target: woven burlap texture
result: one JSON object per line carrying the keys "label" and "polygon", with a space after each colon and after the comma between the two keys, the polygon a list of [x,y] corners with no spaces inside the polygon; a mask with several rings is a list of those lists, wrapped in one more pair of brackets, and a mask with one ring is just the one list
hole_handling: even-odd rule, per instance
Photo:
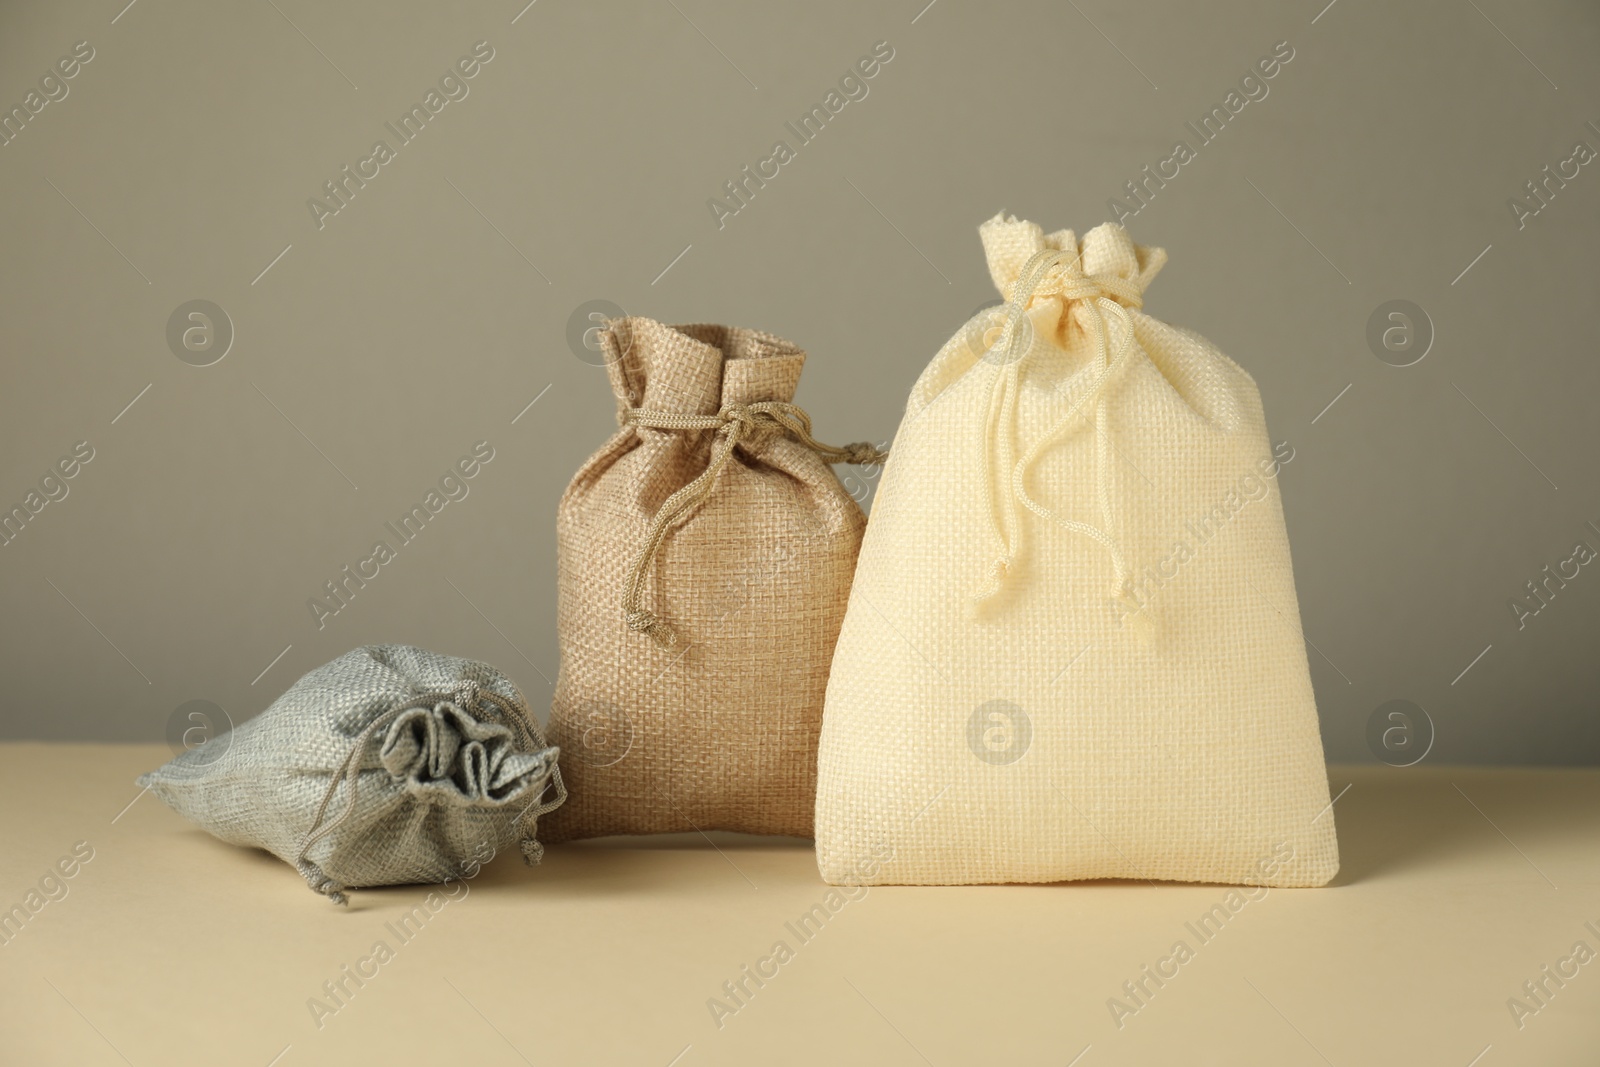
{"label": "woven burlap texture", "polygon": [[823,458],[768,424],[743,436],[704,500],[668,531],[648,570],[643,606],[670,626],[676,641],[669,648],[629,627],[623,608],[628,573],[662,502],[708,469],[718,433],[711,430],[656,429],[629,421],[630,410],[715,416],[729,405],[792,401],[806,354],[771,334],[718,325],[671,326],[632,316],[612,321],[601,334],[621,427],[575,475],[558,508],[558,623],[561,663],[552,706],[551,733],[573,799],[544,828],[547,840],[714,829],[810,837],[815,790],[816,747],[825,686],[865,519]]}
{"label": "woven burlap texture", "polygon": [[[519,842],[530,863],[541,853],[534,836],[536,817],[562,801],[556,749],[547,745],[520,692],[502,673],[485,664],[407,646],[369,646],[354,650],[306,674],[259,715],[179,756],[138,780],[180,814],[225,842],[264,849],[299,868],[313,888],[343,902],[343,887],[445,882]],[[354,754],[353,778],[340,771]]]}
{"label": "woven burlap texture", "polygon": [[[1255,381],[1207,341],[1137,310],[1166,253],[1135,246],[1121,226],[1102,225],[1079,239],[1001,214],[979,228],[993,281],[1008,300],[1039,281],[1008,331],[1013,305],[981,311],[943,347],[915,385],[878,490],[832,669],[819,756],[816,837],[821,874],[830,883],[963,884],[1118,878],[1296,886],[1324,885],[1338,869],[1334,820],[1276,476],[1293,447],[1270,442]],[[1123,367],[1098,394],[1097,377],[1120,352]],[[1026,265],[1052,265],[1042,279],[1018,279]],[[1004,375],[1017,372],[1007,408]]]}

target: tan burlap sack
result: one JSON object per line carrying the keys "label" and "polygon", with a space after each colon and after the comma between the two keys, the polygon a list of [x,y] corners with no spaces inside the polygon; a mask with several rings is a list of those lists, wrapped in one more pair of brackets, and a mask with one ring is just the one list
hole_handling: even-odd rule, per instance
{"label": "tan burlap sack", "polygon": [[827,464],[881,459],[869,444],[833,449],[814,442],[806,414],[792,404],[805,354],[773,335],[719,325],[670,326],[640,317],[609,322],[601,338],[618,407],[619,430],[576,474],[558,507],[558,624],[561,658],[550,727],[571,800],[541,827],[544,840],[716,829],[810,837],[814,802],[816,745],[826,681],[864,525],[863,515]]}
{"label": "tan burlap sack", "polygon": [[1299,886],[1324,885],[1339,866],[1332,811],[1276,476],[1293,447],[1270,443],[1255,382],[1206,340],[1142,313],[1143,292],[1166,260],[1165,252],[1135,246],[1120,226],[1102,225],[1082,238],[1000,215],[980,228],[992,278],[1009,304],[978,315],[940,351],[914,388],[876,498],[832,671],[819,757],[816,839],[820,871],[832,883],[944,884],[1130,878]]}

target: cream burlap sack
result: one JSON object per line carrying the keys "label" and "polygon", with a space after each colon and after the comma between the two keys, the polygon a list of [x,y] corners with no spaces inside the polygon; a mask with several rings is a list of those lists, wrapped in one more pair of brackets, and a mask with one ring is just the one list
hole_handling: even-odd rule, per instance
{"label": "cream burlap sack", "polygon": [[814,441],[806,414],[791,403],[806,354],[773,335],[725,326],[669,326],[641,317],[610,322],[601,334],[621,428],[577,473],[558,506],[558,629],[562,660],[552,707],[551,732],[572,799],[541,828],[546,840],[714,829],[811,836],[817,744],[826,681],[864,525],[863,515],[827,464],[881,459],[868,444],[831,449]]}
{"label": "cream burlap sack", "polygon": [[915,385],[875,502],[831,673],[819,757],[816,838],[821,874],[830,883],[950,884],[1128,878],[1297,886],[1324,885],[1337,872],[1337,843],[1276,475],[1293,450],[1270,444],[1255,382],[1205,339],[1142,313],[1143,292],[1167,259],[1163,251],[1135,246],[1121,227],[1103,224],[1082,239],[1000,215],[980,228],[991,276],[1009,303],[982,313],[944,346]]}

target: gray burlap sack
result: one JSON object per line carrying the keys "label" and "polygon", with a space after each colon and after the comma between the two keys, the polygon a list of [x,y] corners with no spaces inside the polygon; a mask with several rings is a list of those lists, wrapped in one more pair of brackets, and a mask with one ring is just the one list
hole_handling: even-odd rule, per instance
{"label": "gray burlap sack", "polygon": [[[559,806],[567,798],[557,767],[558,748],[548,746],[515,685],[489,665],[405,646],[372,646],[356,649],[305,675],[261,714],[137,780],[183,816],[228,843],[263,848],[296,867],[314,890],[344,904],[346,887],[445,882],[518,840],[527,863],[536,864],[544,851],[534,836],[538,816]],[[337,815],[330,810],[342,785],[346,797]]]}

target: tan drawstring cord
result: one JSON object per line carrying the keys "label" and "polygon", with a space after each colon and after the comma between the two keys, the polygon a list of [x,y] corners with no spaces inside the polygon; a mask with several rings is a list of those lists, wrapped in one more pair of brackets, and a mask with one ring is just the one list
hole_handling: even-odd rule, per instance
{"label": "tan drawstring cord", "polygon": [[[329,877],[307,855],[312,846],[350,818],[356,810],[357,788],[365,754],[372,738],[406,712],[420,708],[434,708],[438,703],[451,702],[464,709],[475,696],[493,705],[520,731],[529,750],[542,746],[537,733],[522,710],[509,700],[487,690],[464,684],[456,692],[418,697],[405,705],[383,713],[366,726],[357,737],[345,759],[334,772],[311,823],[295,861],[295,866],[314,891],[327,896],[336,904],[347,904],[346,888]],[[534,837],[536,817],[562,805],[567,795],[558,767],[554,767],[551,780],[557,790],[555,799],[521,813],[525,820],[520,848],[528,865],[538,864],[544,848]],[[342,812],[329,823],[319,826],[340,784],[348,779],[350,785],[348,802]]]}
{"label": "tan drawstring cord", "polygon": [[[1101,544],[1112,558],[1115,584],[1111,597],[1123,604],[1134,617],[1149,625],[1131,593],[1131,571],[1116,538],[1116,514],[1110,491],[1111,441],[1107,392],[1126,367],[1133,340],[1133,323],[1126,309],[1142,307],[1142,293],[1137,284],[1112,274],[1085,275],[1079,268],[1079,253],[1046,249],[1029,258],[1008,292],[1008,316],[993,347],[1007,358],[994,384],[985,429],[984,493],[991,502],[991,523],[1001,554],[991,563],[987,584],[972,598],[976,606],[999,592],[1020,545],[1021,529],[1016,507],[1018,502],[1039,516]],[[1013,351],[1020,342],[1019,328],[1033,298],[1060,295],[1066,310],[1075,301],[1096,313],[1086,317],[1095,336],[1099,370],[1084,393],[1019,459],[1013,459],[1020,366],[1030,351]],[[1028,494],[1024,476],[1037,457],[1071,431],[1092,402],[1097,441],[1096,484],[1102,527],[1056,515]],[[1120,319],[1123,334],[1113,353],[1107,314]],[[998,459],[998,469],[1009,472],[1008,494],[995,484],[993,469]]]}
{"label": "tan drawstring cord", "polygon": [[887,453],[864,441],[839,447],[822,444],[812,436],[810,418],[804,410],[790,402],[760,401],[747,404],[725,404],[717,415],[691,415],[634,408],[627,411],[622,424],[664,430],[712,430],[716,435],[707,469],[671,495],[660,505],[629,571],[624,591],[623,610],[628,629],[648,635],[660,646],[668,649],[676,644],[676,633],[656,614],[642,607],[644,586],[661,545],[673,524],[707,500],[735,448],[754,430],[775,427],[831,463],[867,464],[884,462]]}

